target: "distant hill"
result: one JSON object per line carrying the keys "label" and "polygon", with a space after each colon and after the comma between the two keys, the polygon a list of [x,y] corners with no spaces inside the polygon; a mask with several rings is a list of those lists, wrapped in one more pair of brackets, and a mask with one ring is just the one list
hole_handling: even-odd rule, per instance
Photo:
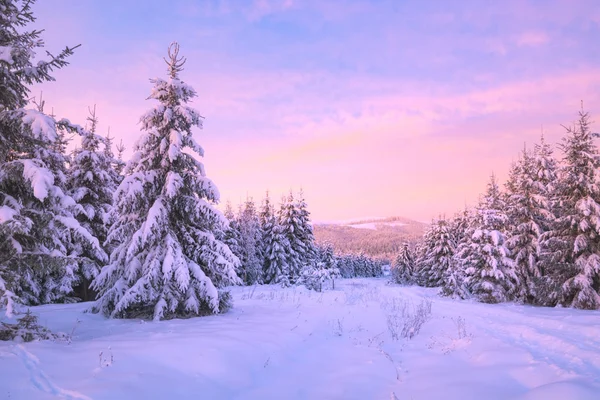
{"label": "distant hill", "polygon": [[362,251],[369,256],[391,260],[396,256],[403,242],[407,242],[413,244],[422,238],[427,224],[400,217],[392,217],[388,218],[378,218],[332,223],[314,223],[314,232],[317,243],[331,242],[337,253],[358,253]]}

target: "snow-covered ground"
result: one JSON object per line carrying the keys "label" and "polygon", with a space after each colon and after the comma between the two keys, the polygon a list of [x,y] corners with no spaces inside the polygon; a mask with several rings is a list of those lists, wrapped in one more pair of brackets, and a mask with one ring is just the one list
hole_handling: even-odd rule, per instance
{"label": "snow-covered ground", "polygon": [[[42,306],[31,309],[48,328],[73,334],[73,342],[37,342],[22,344],[0,341],[0,398],[15,399],[322,399],[462,399],[600,399],[600,312],[530,307],[511,304],[490,305],[439,298],[432,289],[386,285],[386,279],[354,279],[336,281],[336,290],[318,293],[299,288],[282,289],[271,286],[234,288],[235,308],[225,315],[155,323],[136,320],[105,320],[102,316],[82,313],[87,304]],[[412,339],[402,338],[402,328],[414,326],[419,316],[427,317],[419,332],[408,329],[406,334],[416,334]]]}
{"label": "snow-covered ground", "polygon": [[371,223],[367,223],[347,224],[345,225],[353,228],[360,229],[377,230],[378,225],[379,226],[389,226],[393,227],[402,226],[406,226],[406,224],[405,223],[397,222],[369,222]]}

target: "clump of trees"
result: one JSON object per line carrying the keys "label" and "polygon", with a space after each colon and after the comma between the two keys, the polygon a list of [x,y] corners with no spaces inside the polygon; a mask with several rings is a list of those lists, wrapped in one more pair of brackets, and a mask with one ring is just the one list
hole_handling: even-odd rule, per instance
{"label": "clump of trees", "polygon": [[574,125],[566,128],[566,133],[559,144],[560,158],[555,158],[552,147],[542,137],[532,150],[523,149],[518,159],[512,166],[503,191],[493,174],[477,206],[449,219],[441,217],[432,223],[416,251],[413,273],[408,274],[406,256],[401,254],[395,264],[394,279],[399,283],[416,282],[422,286],[442,287],[442,294],[463,298],[472,298],[489,303],[516,301],[535,305],[573,307],[583,309],[600,309],[600,185],[598,173],[600,157],[595,140],[599,135],[592,132],[589,113],[582,109]]}

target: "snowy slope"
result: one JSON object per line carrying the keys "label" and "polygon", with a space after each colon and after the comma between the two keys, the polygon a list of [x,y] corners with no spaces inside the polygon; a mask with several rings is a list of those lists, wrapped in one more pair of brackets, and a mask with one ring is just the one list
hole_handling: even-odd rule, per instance
{"label": "snowy slope", "polygon": [[389,218],[377,218],[348,221],[321,223],[314,223],[314,232],[317,242],[322,243],[327,242],[332,244],[337,253],[344,254],[350,253],[355,254],[362,252],[372,257],[394,259],[403,243],[414,243],[421,240],[428,224],[400,217],[391,217]]}
{"label": "snowy slope", "polygon": [[[235,308],[226,315],[155,323],[132,320],[105,320],[100,315],[83,314],[86,304],[42,306],[31,309],[47,327],[67,332],[75,328],[73,342],[40,342],[21,344],[0,342],[0,398],[19,399],[392,399],[394,395],[399,399],[597,399],[600,392],[600,312],[565,309],[537,308],[510,304],[490,305],[439,298],[431,288],[389,286],[384,279],[355,279],[336,282],[337,289],[320,294],[300,288],[282,289],[270,286],[234,288]],[[423,299],[431,299],[431,315],[413,339],[392,339],[419,304],[428,304]]]}

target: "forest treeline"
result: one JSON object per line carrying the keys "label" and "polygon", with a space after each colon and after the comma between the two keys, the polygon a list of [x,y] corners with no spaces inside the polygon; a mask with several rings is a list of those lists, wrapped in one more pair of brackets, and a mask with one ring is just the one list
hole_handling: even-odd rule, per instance
{"label": "forest treeline", "polygon": [[582,107],[574,126],[565,127],[566,133],[558,145],[559,156],[555,155],[552,146],[542,138],[532,149],[525,148],[511,167],[507,181],[502,188],[493,174],[476,207],[468,208],[451,218],[439,218],[433,222],[416,249],[407,245],[403,247],[394,264],[393,273],[394,280],[399,283],[414,283],[430,287],[442,287],[442,294],[464,298],[473,298],[489,303],[513,301],[546,306],[561,306],[588,309],[600,309],[600,185],[599,178],[600,156],[595,140],[599,135],[592,131],[590,116]]}

